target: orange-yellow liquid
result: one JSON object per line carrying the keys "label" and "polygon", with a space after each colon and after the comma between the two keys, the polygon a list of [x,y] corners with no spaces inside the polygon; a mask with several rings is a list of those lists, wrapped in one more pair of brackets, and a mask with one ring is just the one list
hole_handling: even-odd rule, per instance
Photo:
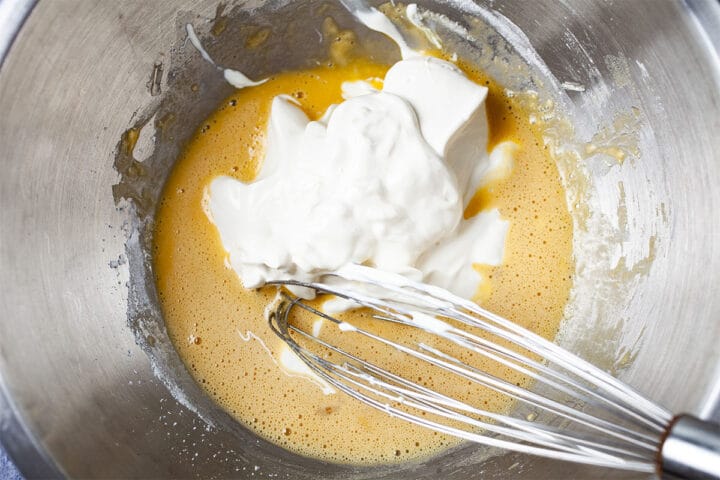
{"label": "orange-yellow liquid", "polygon": [[[263,437],[294,452],[330,461],[365,464],[405,461],[437,453],[458,442],[454,439],[390,417],[341,394],[326,395],[308,379],[286,375],[276,362],[282,343],[267,327],[263,311],[275,294],[274,288],[246,291],[234,271],[226,267],[224,250],[215,227],[208,220],[202,208],[203,191],[214,177],[227,174],[247,182],[255,177],[263,157],[265,128],[273,96],[291,93],[311,118],[319,118],[330,104],[340,103],[341,82],[383,76],[388,67],[357,59],[344,64],[279,74],[260,86],[235,92],[203,123],[184,150],[168,180],[157,212],[154,242],[154,257],[157,285],[168,331],[187,368],[208,393],[240,422]],[[572,226],[558,172],[528,120],[529,112],[520,110],[495,82],[465,64],[464,69],[473,80],[490,88],[487,105],[490,128],[490,147],[509,139],[520,145],[512,175],[479,191],[465,213],[467,217],[485,208],[497,208],[511,223],[502,267],[475,266],[485,279],[478,295],[484,306],[550,339],[556,334],[571,286],[572,262]],[[469,387],[466,383],[400,359],[402,373],[421,383],[473,401],[482,395],[484,407],[499,412],[509,407],[507,399]],[[519,384],[527,381],[495,366],[495,373]],[[390,352],[374,353],[381,363],[398,363]],[[350,314],[354,321],[364,322],[361,312]],[[400,334],[391,327],[384,327],[388,336]],[[357,352],[366,353],[363,345],[354,345]]]}

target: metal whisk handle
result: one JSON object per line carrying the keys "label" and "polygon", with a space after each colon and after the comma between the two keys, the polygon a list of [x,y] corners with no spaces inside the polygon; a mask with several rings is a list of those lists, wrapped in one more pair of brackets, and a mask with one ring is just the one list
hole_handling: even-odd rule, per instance
{"label": "metal whisk handle", "polygon": [[689,415],[681,415],[676,417],[671,424],[660,451],[660,466],[664,477],[672,478],[702,480],[720,480],[720,430],[718,426]]}

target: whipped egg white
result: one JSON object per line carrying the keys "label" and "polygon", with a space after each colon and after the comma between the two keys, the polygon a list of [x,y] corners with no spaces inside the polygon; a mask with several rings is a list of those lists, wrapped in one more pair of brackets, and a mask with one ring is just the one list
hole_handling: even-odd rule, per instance
{"label": "whipped egg white", "polygon": [[214,179],[206,192],[205,210],[219,231],[230,264],[247,288],[256,288],[271,280],[290,279],[310,281],[348,264],[368,264],[380,269],[422,279],[470,299],[481,280],[472,263],[498,265],[502,262],[504,243],[509,225],[494,208],[464,220],[463,210],[475,192],[494,171],[512,164],[513,145],[503,143],[487,154],[488,127],[484,103],[488,89],[471,81],[452,63],[429,56],[413,56],[395,63],[388,71],[381,91],[370,84],[344,89],[345,102],[331,106],[320,120],[311,122],[291,96],[277,96],[273,101],[268,125],[265,157],[259,176],[250,184],[225,176]]}

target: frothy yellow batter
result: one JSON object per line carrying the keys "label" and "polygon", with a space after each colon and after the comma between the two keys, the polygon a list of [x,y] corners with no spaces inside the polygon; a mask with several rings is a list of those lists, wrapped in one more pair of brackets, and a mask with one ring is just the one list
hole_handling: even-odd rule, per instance
{"label": "frothy yellow batter", "polygon": [[[252,292],[244,289],[234,271],[227,266],[225,253],[216,230],[202,209],[203,191],[214,177],[226,174],[247,182],[253,179],[263,158],[265,128],[272,99],[279,94],[292,94],[311,118],[319,118],[330,104],[341,102],[341,82],[384,76],[387,66],[356,59],[343,64],[275,75],[263,85],[235,92],[199,127],[168,179],[156,217],[154,255],[157,284],[168,332],[189,371],[214,399],[243,424],[268,440],[298,453],[337,462],[372,464],[405,461],[437,453],[458,440],[389,417],[342,394],[327,395],[307,378],[286,375],[276,362],[282,344],[266,325],[264,311],[275,295],[274,287]],[[511,176],[479,190],[465,213],[467,217],[488,207],[496,207],[511,224],[506,242],[504,263],[501,267],[475,266],[485,279],[477,297],[484,306],[550,339],[556,334],[571,286],[572,265],[572,226],[557,168],[545,150],[539,134],[531,128],[528,117],[532,112],[522,111],[496,83],[466,65],[460,65],[473,80],[490,88],[487,103],[491,148],[501,141],[511,140],[520,145]],[[461,398],[478,394],[464,383],[444,378],[438,373],[417,372],[415,364],[407,363],[404,373],[429,386],[443,384]],[[485,407],[501,412],[509,406],[505,399],[487,394]],[[522,378],[507,378],[520,383]]]}

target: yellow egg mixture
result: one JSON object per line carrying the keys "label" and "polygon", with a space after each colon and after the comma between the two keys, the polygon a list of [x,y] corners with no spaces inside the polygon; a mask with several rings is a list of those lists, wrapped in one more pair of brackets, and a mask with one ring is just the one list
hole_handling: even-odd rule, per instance
{"label": "yellow egg mixture", "polygon": [[[345,64],[277,74],[262,85],[234,92],[197,130],[168,179],[156,217],[154,256],[157,285],[168,332],[189,371],[214,399],[244,425],[270,441],[298,453],[331,461],[359,464],[373,464],[405,461],[431,455],[459,442],[455,439],[390,417],[341,393],[326,395],[309,379],[286,374],[276,362],[282,343],[268,328],[263,311],[275,296],[275,288],[247,291],[229,266],[217,231],[207,218],[202,207],[203,192],[215,176],[228,175],[249,183],[255,177],[263,158],[266,125],[272,99],[278,94],[291,94],[312,120],[320,117],[331,104],[342,102],[340,85],[345,81],[383,77],[388,67],[357,58]],[[474,266],[484,277],[477,299],[484,306],[550,339],[556,335],[572,282],[572,225],[558,171],[528,120],[529,112],[521,110],[497,83],[467,65],[459,65],[475,82],[488,86],[487,112],[490,128],[489,149],[508,139],[520,145],[511,176],[479,190],[465,213],[466,217],[488,208],[498,208],[503,218],[511,222],[506,244],[502,267]],[[430,387],[441,386],[461,398],[484,398],[484,408],[501,412],[510,406],[506,399],[468,386],[467,382],[444,377],[439,371],[430,373],[415,363],[393,358],[391,352],[371,353],[385,363],[402,362],[403,373]],[[505,371],[493,372],[518,384],[528,381]],[[349,312],[346,318],[362,323],[363,312]],[[397,327],[385,326],[388,336]],[[362,353],[364,345],[355,346]]]}

